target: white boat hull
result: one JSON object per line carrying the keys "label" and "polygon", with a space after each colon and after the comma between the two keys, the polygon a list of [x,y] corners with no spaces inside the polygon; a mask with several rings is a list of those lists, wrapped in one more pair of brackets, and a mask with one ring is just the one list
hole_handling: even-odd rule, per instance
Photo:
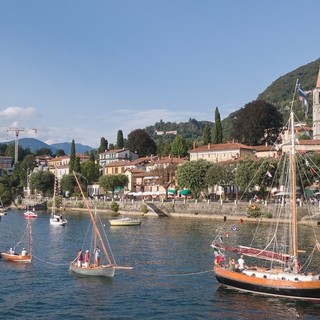
{"label": "white boat hull", "polygon": [[132,226],[141,225],[141,220],[137,219],[125,218],[121,218],[119,219],[110,219],[109,222],[111,226]]}
{"label": "white boat hull", "polygon": [[52,225],[65,226],[67,224],[67,220],[66,219],[62,219],[59,217],[50,217],[50,224]]}
{"label": "white boat hull", "polygon": [[87,268],[83,267],[77,267],[79,266],[73,263],[70,263],[70,271],[86,276],[96,276],[109,277],[113,277],[115,273],[115,267],[112,265],[91,266]]}

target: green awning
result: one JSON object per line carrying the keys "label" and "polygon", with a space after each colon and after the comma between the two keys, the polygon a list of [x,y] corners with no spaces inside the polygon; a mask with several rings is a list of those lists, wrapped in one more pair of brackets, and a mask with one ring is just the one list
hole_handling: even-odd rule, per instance
{"label": "green awning", "polygon": [[184,190],[180,190],[179,193],[181,195],[190,195],[191,194],[191,190],[187,189],[182,189]]}
{"label": "green awning", "polygon": [[173,194],[175,194],[176,190],[174,189],[168,189],[168,193]]}

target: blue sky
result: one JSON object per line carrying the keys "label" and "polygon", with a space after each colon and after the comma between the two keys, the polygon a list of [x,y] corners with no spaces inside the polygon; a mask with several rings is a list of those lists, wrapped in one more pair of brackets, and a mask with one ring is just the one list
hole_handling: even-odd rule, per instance
{"label": "blue sky", "polygon": [[[158,121],[185,122],[191,119],[214,121],[214,110],[218,106],[222,119],[254,99],[279,77],[320,57],[319,24],[320,0],[271,0],[77,0],[1,0],[0,5],[0,141],[14,140],[14,131],[7,131],[9,127],[24,128],[19,137],[34,137],[47,143],[70,142],[74,139],[76,143],[99,147],[101,136],[115,144],[118,130],[122,130],[125,137],[133,130],[143,128]],[[31,128],[36,128],[38,133],[32,133]]]}

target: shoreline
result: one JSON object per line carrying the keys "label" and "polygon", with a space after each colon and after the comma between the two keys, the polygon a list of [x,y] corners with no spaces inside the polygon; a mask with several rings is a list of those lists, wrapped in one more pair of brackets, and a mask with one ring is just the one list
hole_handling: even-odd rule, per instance
{"label": "shoreline", "polygon": [[[238,221],[243,220],[243,222],[249,221],[250,222],[259,222],[268,223],[279,222],[278,219],[261,217],[259,218],[248,218],[245,214],[225,213],[218,214],[214,213],[191,213],[171,212],[166,214],[168,218],[185,219],[196,219],[219,220],[227,220]],[[134,211],[120,210],[116,213],[111,211],[110,209],[102,208],[96,208],[97,211],[116,218],[116,217],[128,215],[139,217],[150,218],[164,218],[158,216],[158,214],[150,210],[146,213],[139,211]],[[313,226],[320,226],[320,217],[319,220],[315,219],[299,219],[298,224]],[[88,210],[85,208],[71,207],[65,207],[56,210],[59,212],[84,212]],[[9,206],[10,210],[25,210],[25,207],[21,206],[19,207],[13,206]],[[289,219],[283,219],[279,221],[283,223],[290,223]],[[50,214],[50,208],[48,208],[46,213]]]}

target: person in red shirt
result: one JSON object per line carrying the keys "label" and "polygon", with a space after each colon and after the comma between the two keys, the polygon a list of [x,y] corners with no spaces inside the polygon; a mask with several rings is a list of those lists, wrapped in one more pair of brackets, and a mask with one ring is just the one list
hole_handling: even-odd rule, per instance
{"label": "person in red shirt", "polygon": [[86,250],[86,252],[84,258],[84,262],[85,268],[88,268],[90,264],[90,257],[89,250]]}
{"label": "person in red shirt", "polygon": [[82,267],[83,258],[82,254],[82,250],[81,248],[78,252],[77,259],[78,263],[78,267]]}

